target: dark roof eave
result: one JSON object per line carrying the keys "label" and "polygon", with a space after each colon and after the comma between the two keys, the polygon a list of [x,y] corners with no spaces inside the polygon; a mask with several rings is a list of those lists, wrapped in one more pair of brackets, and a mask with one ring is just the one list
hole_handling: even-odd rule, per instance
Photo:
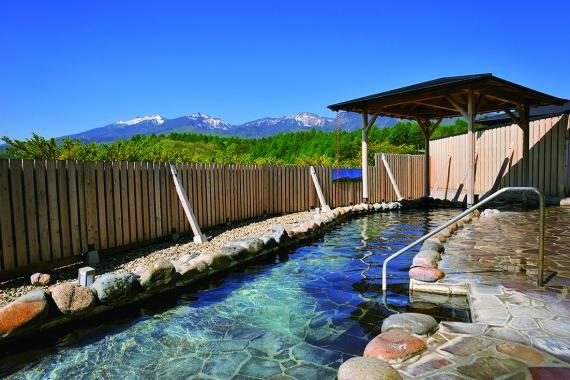
{"label": "dark roof eave", "polygon": [[[459,77],[442,78],[380,93],[347,101],[334,104],[327,106],[333,111],[359,111],[368,108],[383,107],[382,103],[387,104],[401,100],[405,103],[410,103],[414,102],[414,98],[433,93],[434,97],[443,96],[459,88],[469,89],[479,84],[485,83],[490,86],[492,84],[505,85],[513,91],[519,91],[521,95],[536,99],[533,104],[562,104],[567,101],[517,84],[494,76],[491,74],[479,74],[475,75]],[[413,118],[416,116],[409,113],[408,118]],[[489,95],[494,95],[489,91]]]}

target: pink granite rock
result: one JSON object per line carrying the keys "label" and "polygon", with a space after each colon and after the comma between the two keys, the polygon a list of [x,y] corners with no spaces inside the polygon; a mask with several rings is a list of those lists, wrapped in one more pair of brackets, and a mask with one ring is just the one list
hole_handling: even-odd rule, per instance
{"label": "pink granite rock", "polygon": [[401,329],[391,329],[382,333],[369,342],[364,351],[364,357],[369,358],[376,358],[397,363],[402,361],[421,352],[427,348],[426,343],[422,340],[413,336]]}
{"label": "pink granite rock", "polygon": [[409,270],[409,275],[412,279],[425,282],[435,282],[444,278],[446,273],[436,268],[414,267]]}
{"label": "pink granite rock", "polygon": [[416,267],[437,268],[438,265],[436,260],[433,258],[426,256],[420,255],[416,255],[413,259],[412,264],[415,268]]}
{"label": "pink granite rock", "polygon": [[50,289],[52,297],[57,307],[63,314],[70,315],[78,315],[88,313],[95,305],[96,299],[95,295],[91,289],[71,283],[62,283]]}
{"label": "pink granite rock", "polygon": [[48,274],[40,273],[33,273],[35,274],[31,275],[30,280],[31,284],[35,286],[45,286],[49,284],[52,277]]}

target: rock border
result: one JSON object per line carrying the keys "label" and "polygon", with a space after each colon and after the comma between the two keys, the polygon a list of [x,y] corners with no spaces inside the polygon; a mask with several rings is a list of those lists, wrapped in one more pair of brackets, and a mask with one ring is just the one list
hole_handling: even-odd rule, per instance
{"label": "rock border", "polygon": [[[31,313],[26,309],[26,319],[14,313],[22,313],[20,305],[25,304],[31,292],[0,308],[0,320],[13,321],[0,326],[0,345],[113,310],[120,307],[131,305],[177,288],[185,287],[203,279],[284,249],[299,246],[325,233],[328,228],[347,218],[378,212],[389,212],[401,209],[452,207],[462,207],[463,203],[427,198],[422,198],[414,200],[403,200],[399,202],[364,204],[336,208],[294,225],[275,225],[261,235],[233,241],[211,253],[194,254],[187,253],[174,260],[161,259],[133,273],[105,274],[97,276],[95,282],[89,289],[82,289],[74,282],[75,288],[66,289],[65,301],[52,299],[52,288],[42,294],[46,298],[45,307],[37,308]],[[93,292],[94,300],[91,304],[89,291]]]}
{"label": "rock border", "polygon": [[338,369],[338,380],[352,380],[357,373],[359,379],[446,378],[462,378],[466,376],[470,378],[509,378],[530,378],[531,373],[548,374],[554,367],[561,378],[570,374],[570,365],[561,361],[551,354],[529,346],[524,343],[510,340],[496,334],[493,326],[485,324],[457,322],[443,322],[437,323],[433,317],[415,313],[402,313],[392,315],[383,321],[381,333],[368,343],[362,357],[356,356],[344,362]]}
{"label": "rock border", "polygon": [[467,295],[467,285],[462,282],[458,283],[445,281],[445,272],[439,266],[439,262],[445,253],[445,244],[453,235],[458,233],[465,225],[470,223],[476,218],[481,217],[481,211],[475,210],[468,215],[459,220],[424,242],[418,253],[414,256],[409,273],[409,290],[414,293],[414,291],[428,293],[452,295]]}

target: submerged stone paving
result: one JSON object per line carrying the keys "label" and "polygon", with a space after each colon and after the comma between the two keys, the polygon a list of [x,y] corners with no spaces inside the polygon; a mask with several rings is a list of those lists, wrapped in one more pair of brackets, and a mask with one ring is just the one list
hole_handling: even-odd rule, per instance
{"label": "submerged stone paving", "polygon": [[[464,218],[458,227],[436,236],[445,245],[440,261],[421,253],[417,255],[410,276],[411,299],[422,297],[436,303],[453,294],[466,294],[471,312],[472,323],[452,322],[441,322],[436,333],[425,339],[427,349],[418,355],[403,358],[403,361],[390,361],[403,378],[436,379],[559,379],[570,378],[570,297],[568,290],[570,275],[570,209],[550,208],[547,212],[547,225],[545,247],[545,277],[548,283],[540,287],[536,285],[537,271],[538,232],[537,225],[538,211],[483,212],[482,217]],[[382,335],[406,326],[415,326],[415,314],[403,313],[388,318],[382,328]],[[441,269],[445,274],[444,279],[423,278],[414,273],[414,269],[428,270],[434,267]],[[372,349],[381,353],[380,341],[374,343],[380,335],[364,350],[364,357]],[[423,332],[412,328],[409,332],[421,339]],[[423,249],[430,249],[430,240]],[[422,293],[413,289],[430,292]],[[437,266],[432,265],[431,258]]]}
{"label": "submerged stone paving", "polygon": [[446,244],[446,252],[440,265],[446,273],[452,273],[456,280],[464,280],[467,286],[473,321],[494,326],[489,335],[517,342],[543,350],[570,364],[570,296],[567,289],[570,284],[570,209],[553,207],[546,210],[545,256],[545,277],[548,281],[544,287],[537,287],[537,211],[514,212],[508,211],[477,218],[471,225],[467,226]]}

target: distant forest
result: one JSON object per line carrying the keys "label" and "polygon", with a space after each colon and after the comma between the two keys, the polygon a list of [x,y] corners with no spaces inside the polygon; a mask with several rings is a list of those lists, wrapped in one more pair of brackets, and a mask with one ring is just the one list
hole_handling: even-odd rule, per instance
{"label": "distant forest", "polygon": [[[269,165],[329,165],[360,166],[361,142],[361,131],[341,132],[338,162],[336,148],[336,132],[327,132],[312,130],[288,133],[257,139],[251,139],[203,134],[178,134],[136,136],[127,140],[119,140],[112,143],[88,143],[70,139],[47,139],[34,134],[32,138],[21,140],[13,140],[7,137],[1,139],[8,145],[2,155],[4,157],[35,159],[126,161],[145,161],[188,163],[246,164]],[[369,159],[371,164],[375,153],[380,152],[387,153],[412,154],[420,152],[424,147],[424,138],[417,124],[409,122],[399,122],[391,127],[381,129],[373,127],[369,134]],[[454,124],[439,126],[432,138],[467,132],[467,123],[459,118]]]}

